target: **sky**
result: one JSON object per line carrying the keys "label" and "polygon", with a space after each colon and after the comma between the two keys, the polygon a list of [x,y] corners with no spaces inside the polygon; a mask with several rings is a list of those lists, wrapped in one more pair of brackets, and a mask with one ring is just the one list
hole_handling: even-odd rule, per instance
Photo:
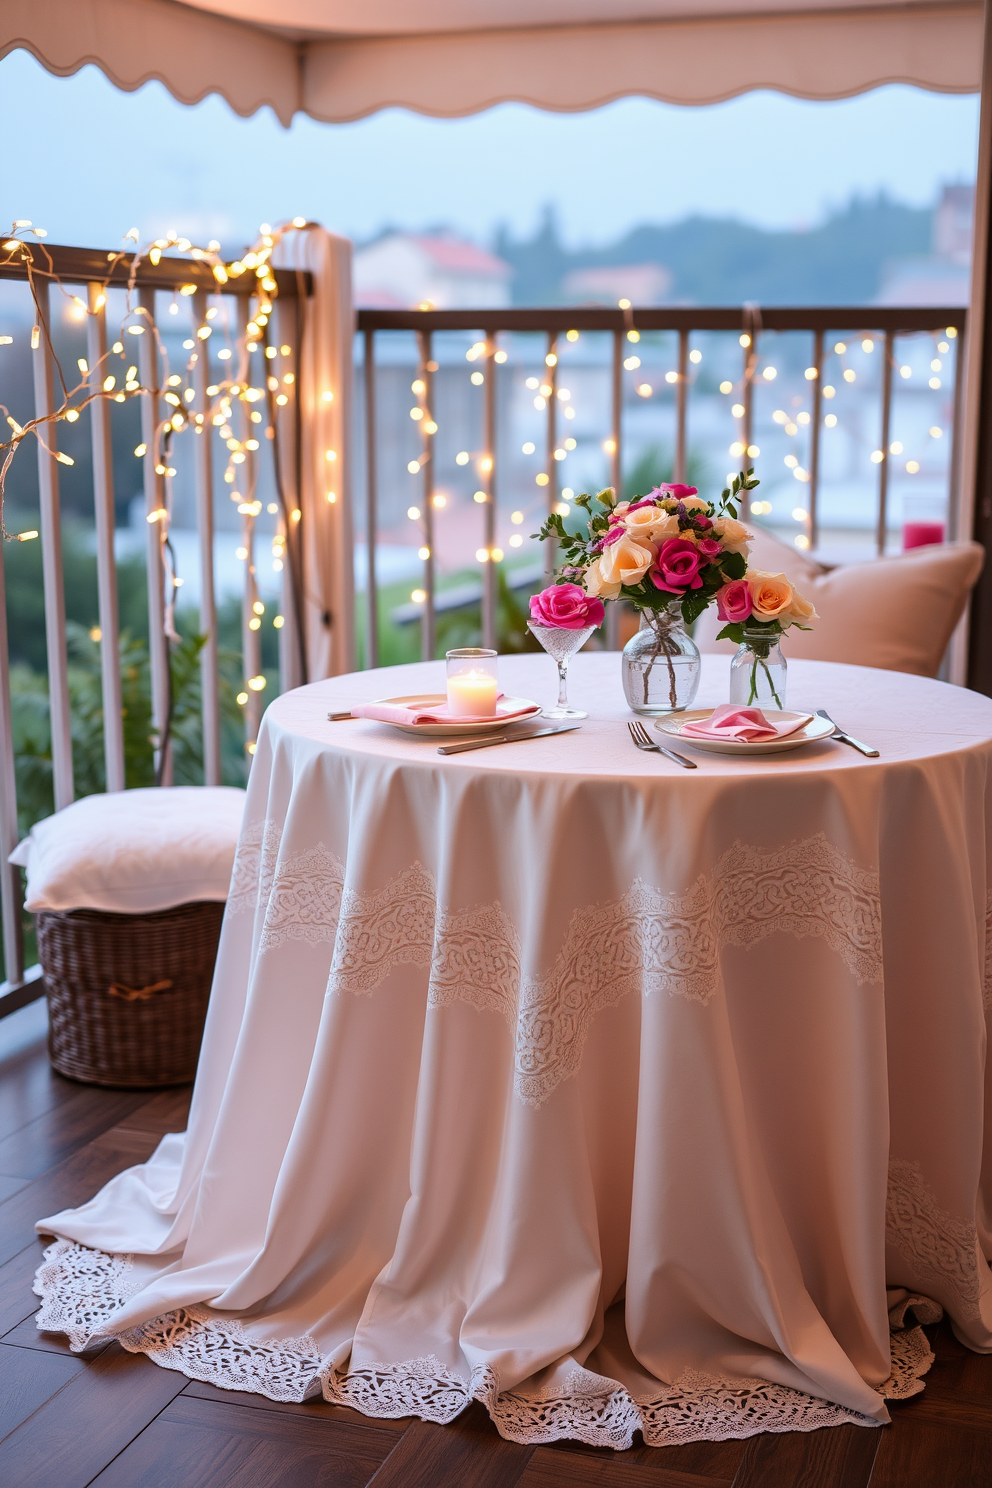
{"label": "sky", "polygon": [[421,230],[443,225],[484,245],[503,222],[519,237],[534,231],[546,203],[554,204],[564,240],[571,246],[608,243],[639,222],[673,222],[693,213],[736,217],[768,228],[810,227],[856,194],[886,193],[917,207],[933,202],[943,182],[974,179],[979,99],[891,86],[848,100],[815,104],[764,91],[708,107],[686,108],[633,97],[583,114],[553,114],[510,103],[462,120],[433,120],[394,108],[353,124],[327,125],[300,118],[286,131],[268,109],[241,120],[216,96],[193,107],[178,104],[158,82],[129,94],[117,90],[92,66],[69,78],[51,77],[24,51],[0,59],[0,96],[6,121],[31,118],[31,129],[6,128],[0,192],[0,223],[24,217],[47,229],[50,241],[111,248],[134,226],[144,239],[172,228],[201,243],[215,236],[234,251],[254,237],[262,220],[273,223],[300,214],[362,241],[388,225]]}

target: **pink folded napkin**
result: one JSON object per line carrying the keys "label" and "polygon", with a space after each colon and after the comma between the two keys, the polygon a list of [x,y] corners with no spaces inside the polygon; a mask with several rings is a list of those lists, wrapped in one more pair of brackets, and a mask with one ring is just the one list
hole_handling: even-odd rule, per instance
{"label": "pink folded napkin", "polygon": [[688,738],[720,739],[753,742],[765,741],[790,735],[798,731],[811,721],[812,715],[802,714],[788,721],[776,722],[769,720],[760,708],[726,704],[716,708],[709,718],[687,723],[680,729],[680,736]]}
{"label": "pink folded napkin", "polygon": [[[493,721],[493,715],[468,716],[451,714],[445,703],[429,708],[417,708],[385,702],[368,702],[354,705],[351,710],[352,716],[405,725],[454,723],[470,725]],[[497,702],[497,717],[501,723],[530,717],[540,712],[540,704],[531,704],[520,708],[504,711]]]}

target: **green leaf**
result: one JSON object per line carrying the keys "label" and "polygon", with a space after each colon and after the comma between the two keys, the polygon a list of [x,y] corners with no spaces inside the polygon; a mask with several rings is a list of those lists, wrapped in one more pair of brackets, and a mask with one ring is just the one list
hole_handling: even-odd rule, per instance
{"label": "green leaf", "polygon": [[724,574],[735,580],[743,578],[747,570],[747,561],[742,553],[726,553],[721,560],[721,566]]}
{"label": "green leaf", "polygon": [[683,619],[686,624],[691,624],[702,614],[711,602],[711,596],[701,591],[690,591],[682,601],[681,608]]}
{"label": "green leaf", "polygon": [[717,640],[728,639],[739,645],[743,643],[744,627],[742,623],[729,623],[720,630],[716,638]]}

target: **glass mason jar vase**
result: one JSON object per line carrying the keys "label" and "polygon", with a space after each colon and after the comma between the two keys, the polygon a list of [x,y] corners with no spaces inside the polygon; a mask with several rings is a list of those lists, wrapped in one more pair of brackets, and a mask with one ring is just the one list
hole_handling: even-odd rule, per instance
{"label": "glass mason jar vase", "polygon": [[787,664],[779,645],[780,635],[745,628],[743,641],[731,662],[729,702],[737,704],[785,708]]}
{"label": "glass mason jar vase", "polygon": [[635,713],[648,716],[660,716],[684,710],[692,704],[699,686],[701,663],[699,650],[685,629],[678,600],[661,610],[641,609],[639,628],[622,650],[622,676],[624,692],[629,705]]}

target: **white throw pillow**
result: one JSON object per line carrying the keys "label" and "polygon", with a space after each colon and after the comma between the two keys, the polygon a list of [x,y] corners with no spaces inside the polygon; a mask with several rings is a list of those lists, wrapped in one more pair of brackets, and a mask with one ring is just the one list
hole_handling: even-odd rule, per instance
{"label": "white throw pillow", "polygon": [[37,824],[9,857],[11,862],[27,868],[26,908],[30,911],[88,909],[125,913],[148,913],[195,901],[226,901],[244,807],[245,791],[229,787],[176,787],[137,789],[85,797]]}
{"label": "white throw pillow", "polygon": [[[839,567],[829,570],[752,524],[755,535],[749,562],[752,567],[786,575],[815,607],[819,618],[809,632],[790,628],[784,642],[787,657],[834,661],[935,677],[984,561],[984,548],[973,542],[943,544],[917,548],[903,554]],[[713,605],[698,621],[693,635],[702,652],[736,650],[730,641],[715,641],[722,624]]]}

